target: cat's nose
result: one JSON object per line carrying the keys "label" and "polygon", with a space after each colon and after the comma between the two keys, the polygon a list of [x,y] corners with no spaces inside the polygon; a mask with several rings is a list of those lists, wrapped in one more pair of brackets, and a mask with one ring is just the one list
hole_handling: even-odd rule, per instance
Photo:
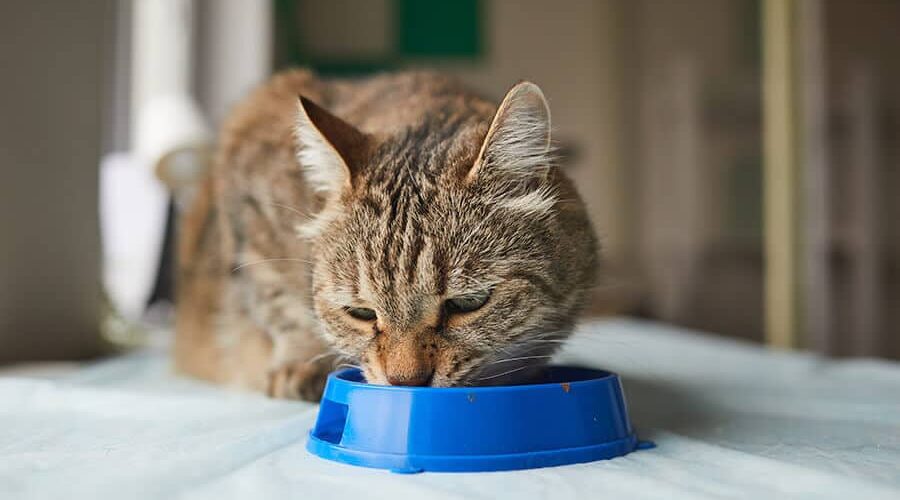
{"label": "cat's nose", "polygon": [[390,385],[397,386],[426,386],[430,385],[433,375],[433,371],[425,371],[420,371],[409,373],[387,374],[387,380]]}

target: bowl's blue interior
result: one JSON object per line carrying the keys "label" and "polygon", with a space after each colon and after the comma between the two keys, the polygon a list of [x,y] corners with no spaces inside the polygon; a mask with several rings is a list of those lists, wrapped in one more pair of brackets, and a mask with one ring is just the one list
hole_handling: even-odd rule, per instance
{"label": "bowl's blue interior", "polygon": [[[519,387],[532,385],[572,383],[601,379],[610,376],[610,372],[588,368],[564,366],[546,366],[536,378],[515,386]],[[349,382],[366,384],[365,378],[361,371],[353,369],[348,369],[336,373],[337,378]],[[417,387],[403,387],[404,390],[441,390],[447,388]],[[467,390],[478,389],[500,389],[505,386],[486,386],[482,387],[466,387]]]}

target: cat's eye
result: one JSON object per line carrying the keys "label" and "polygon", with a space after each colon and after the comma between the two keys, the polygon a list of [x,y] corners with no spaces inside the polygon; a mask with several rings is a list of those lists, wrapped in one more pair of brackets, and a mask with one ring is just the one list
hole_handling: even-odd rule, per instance
{"label": "cat's eye", "polygon": [[466,313],[473,312],[484,306],[490,296],[490,291],[485,291],[483,292],[473,293],[462,296],[449,299],[445,301],[445,309],[450,313]]}
{"label": "cat's eye", "polygon": [[376,319],[377,315],[374,309],[361,307],[347,307],[344,308],[348,315],[358,320],[365,321],[372,321]]}

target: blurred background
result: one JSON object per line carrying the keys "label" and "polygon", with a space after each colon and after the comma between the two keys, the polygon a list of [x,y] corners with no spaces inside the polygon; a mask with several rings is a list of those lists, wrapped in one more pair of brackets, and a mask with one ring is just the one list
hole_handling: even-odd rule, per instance
{"label": "blurred background", "polygon": [[784,348],[808,349],[825,355],[900,358],[900,57],[900,1],[892,0],[190,0],[99,0],[88,2],[34,0],[0,5],[0,344],[0,363],[37,359],[87,358],[118,346],[151,342],[171,319],[171,244],[179,201],[170,188],[186,185],[205,168],[218,126],[232,105],[275,70],[308,65],[323,75],[353,77],[399,68],[424,67],[452,73],[495,100],[520,78],[536,81],[548,96],[566,171],[575,179],[603,241],[605,264],[589,314],[643,317]]}

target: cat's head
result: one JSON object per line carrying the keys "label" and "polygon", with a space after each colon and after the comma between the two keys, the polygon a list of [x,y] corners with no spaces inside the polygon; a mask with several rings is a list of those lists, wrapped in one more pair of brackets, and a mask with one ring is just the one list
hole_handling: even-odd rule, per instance
{"label": "cat's head", "polygon": [[415,126],[390,137],[365,134],[302,97],[298,122],[299,159],[308,181],[322,199],[322,208],[302,232],[314,244],[313,296],[325,337],[337,350],[362,364],[369,382],[396,385],[480,385],[504,381],[546,360],[570,331],[576,314],[594,275],[594,237],[578,196],[554,164],[550,144],[550,113],[545,98],[538,86],[524,81],[511,89],[495,112],[483,103],[468,103],[465,98],[449,99]]}

